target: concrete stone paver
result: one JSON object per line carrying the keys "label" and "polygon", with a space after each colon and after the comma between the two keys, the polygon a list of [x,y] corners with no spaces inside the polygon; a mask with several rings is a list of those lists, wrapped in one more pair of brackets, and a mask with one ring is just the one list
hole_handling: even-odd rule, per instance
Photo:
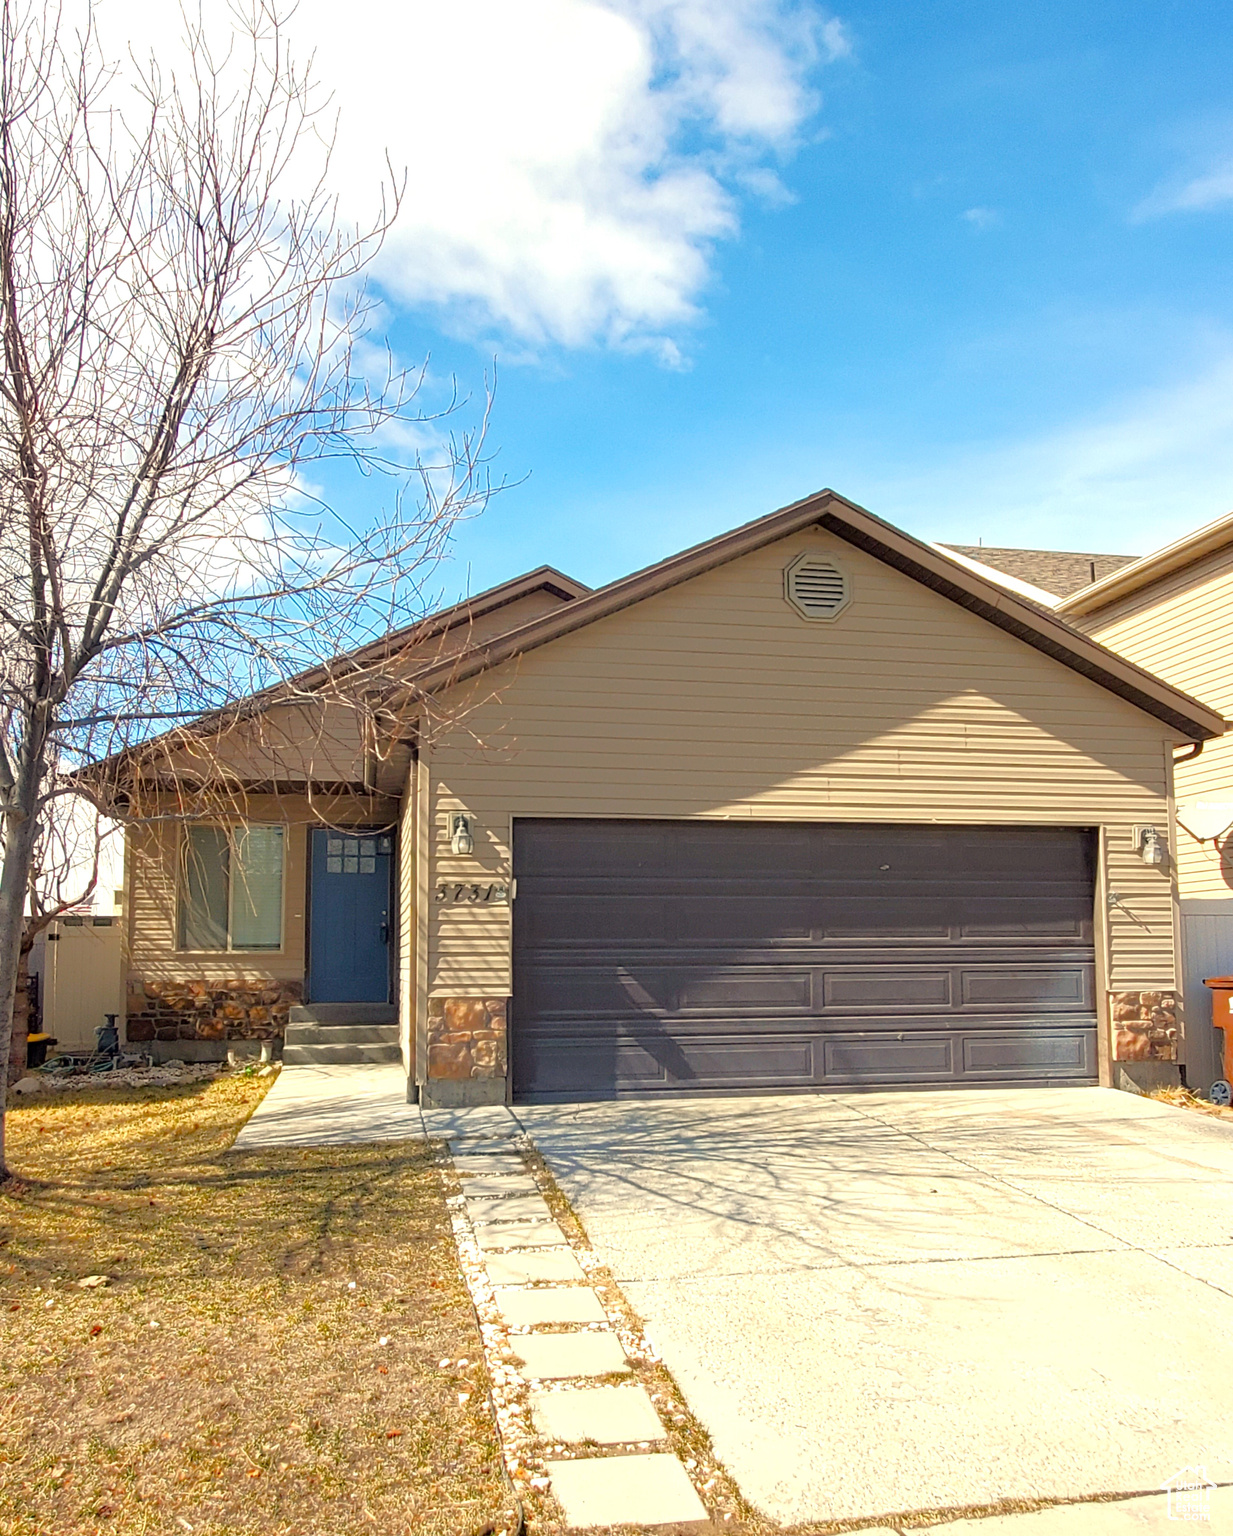
{"label": "concrete stone paver", "polygon": [[615,1334],[588,1331],[568,1333],[541,1333],[513,1336],[509,1342],[523,1363],[519,1368],[523,1376],[529,1379],[561,1379],[629,1371],[629,1364]]}
{"label": "concrete stone paver", "polygon": [[408,1103],[406,1071],[398,1064],[379,1064],[322,1066],[286,1065],[237,1137],[232,1150],[243,1151],[256,1147],[341,1145],[423,1137],[424,1129],[418,1105]]}
{"label": "concrete stone paver", "polygon": [[539,1433],[549,1440],[565,1443],[576,1443],[590,1440],[600,1444],[639,1443],[666,1439],[666,1433],[644,1388],[632,1386],[578,1387],[548,1392],[532,1393],[530,1399],[533,1421]]}
{"label": "concrete stone paver", "polygon": [[583,1270],[572,1250],[563,1245],[558,1248],[518,1250],[485,1254],[485,1265],[489,1278],[494,1286],[514,1286],[546,1281],[553,1282],[581,1281],[585,1278]]}
{"label": "concrete stone paver", "polygon": [[508,1324],[513,1327],[598,1322],[607,1321],[604,1309],[594,1290],[583,1286],[561,1286],[523,1289],[497,1286],[494,1291],[497,1306]]}
{"label": "concrete stone paver", "polygon": [[1167,1493],[1110,1502],[1063,1505],[1034,1512],[952,1522],[940,1527],[925,1527],[941,1536],[1174,1536],[1180,1532],[1212,1532],[1214,1536],[1233,1530],[1233,1487],[1217,1487],[1209,1494],[1209,1520],[1191,1519],[1171,1512]]}
{"label": "concrete stone paver", "polygon": [[511,1137],[518,1133],[518,1125],[509,1108],[503,1104],[474,1106],[458,1108],[439,1108],[424,1106],[422,1110],[425,1130],[428,1135],[453,1140],[485,1139]]}
{"label": "concrete stone paver", "polygon": [[452,1158],[456,1170],[460,1175],[467,1174],[496,1177],[528,1176],[524,1162],[515,1148],[472,1153],[466,1153],[460,1150],[453,1153]]}
{"label": "concrete stone paver", "polygon": [[1182,1466],[1205,1463],[1215,1481],[1233,1480],[1233,1376],[1221,1367],[1222,1341],[1233,1337],[1233,1224],[1219,1215],[1233,1208],[1233,1127],[1108,1089],[943,1092],[530,1107],[517,1112],[712,1438],[719,1457],[754,1504],[784,1523],[990,1503],[1007,1496],[1072,1498],[1159,1485]]}
{"label": "concrete stone paver", "polygon": [[477,1228],[486,1224],[513,1221],[527,1222],[552,1221],[552,1214],[544,1198],[538,1192],[513,1194],[504,1198],[476,1197],[464,1186],[468,1214],[472,1222]]}
{"label": "concrete stone paver", "polygon": [[565,1511],[568,1524],[577,1528],[623,1524],[647,1526],[707,1520],[707,1513],[680,1462],[673,1455],[654,1453],[546,1463],[553,1491]]}
{"label": "concrete stone paver", "polygon": [[565,1241],[564,1235],[553,1221],[483,1225],[475,1228],[476,1241],[482,1250],[509,1249],[523,1249],[559,1245]]}
{"label": "concrete stone paver", "polygon": [[538,1186],[530,1174],[512,1171],[500,1174],[485,1171],[473,1175],[464,1169],[459,1169],[462,1191],[469,1201],[480,1199],[501,1199],[515,1195],[534,1194],[538,1192]]}

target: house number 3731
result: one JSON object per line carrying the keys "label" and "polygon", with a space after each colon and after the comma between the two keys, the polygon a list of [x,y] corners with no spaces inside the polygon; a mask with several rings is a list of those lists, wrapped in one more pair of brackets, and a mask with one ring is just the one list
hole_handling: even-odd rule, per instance
{"label": "house number 3731", "polygon": [[509,904],[509,887],[503,883],[450,883],[438,883],[435,893],[435,901],[440,904]]}

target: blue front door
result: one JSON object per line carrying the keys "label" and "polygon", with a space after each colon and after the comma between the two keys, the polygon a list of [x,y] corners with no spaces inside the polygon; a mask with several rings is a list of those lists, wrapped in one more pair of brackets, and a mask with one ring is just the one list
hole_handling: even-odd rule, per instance
{"label": "blue front door", "polygon": [[345,832],[315,827],[312,831],[310,952],[308,986],[309,1002],[388,1002],[390,979],[391,836],[387,833]]}

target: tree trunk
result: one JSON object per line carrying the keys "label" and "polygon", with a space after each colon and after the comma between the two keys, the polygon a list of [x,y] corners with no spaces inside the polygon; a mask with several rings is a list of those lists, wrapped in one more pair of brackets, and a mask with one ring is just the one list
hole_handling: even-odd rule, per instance
{"label": "tree trunk", "polygon": [[12,1030],[8,1065],[7,1086],[10,1087],[26,1074],[27,1045],[30,1028],[30,1016],[29,963],[33,945],[33,938],[26,927],[22,937],[15,991]]}
{"label": "tree trunk", "polygon": [[[26,926],[26,904],[37,830],[33,806],[27,809],[9,802],[0,887],[0,1063],[9,1063],[12,1047],[15,1005],[19,972],[23,970],[22,947]],[[5,1104],[0,1101],[0,1182],[10,1176],[5,1154]],[[7,1099],[7,1082],[4,1086]]]}

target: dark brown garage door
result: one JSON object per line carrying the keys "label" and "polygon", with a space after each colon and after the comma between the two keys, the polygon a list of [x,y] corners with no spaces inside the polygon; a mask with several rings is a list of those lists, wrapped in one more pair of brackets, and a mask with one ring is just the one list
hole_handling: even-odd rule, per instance
{"label": "dark brown garage door", "polygon": [[1079,1084],[1095,1082],[1092,838],[1083,830],[568,820],[515,823],[513,1057],[515,1094],[526,1102],[696,1091],[764,1092],[825,1087],[929,1085]]}

